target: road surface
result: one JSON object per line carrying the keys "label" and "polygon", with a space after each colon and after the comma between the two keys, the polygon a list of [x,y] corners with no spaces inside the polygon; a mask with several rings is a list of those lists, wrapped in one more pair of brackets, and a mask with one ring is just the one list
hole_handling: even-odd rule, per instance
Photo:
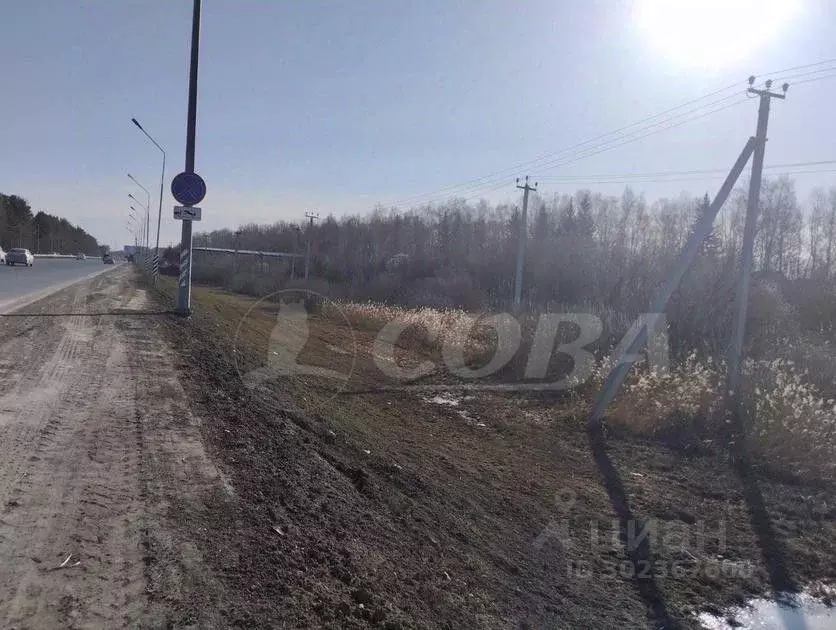
{"label": "road surface", "polygon": [[[218,484],[219,475],[204,451],[196,422],[178,380],[175,356],[158,331],[162,315],[156,315],[128,265],[68,287],[19,311],[0,316],[0,628],[79,628],[168,627],[184,582],[199,584],[202,578],[190,577],[202,560],[194,550],[184,548],[167,519],[167,505],[197,506],[201,490]],[[27,277],[39,287],[100,270],[102,262],[38,261],[33,269],[1,270],[0,285],[5,292],[11,285],[18,296],[31,285],[18,279]],[[155,601],[152,593],[165,593]]]}
{"label": "road surface", "polygon": [[34,267],[12,266],[0,265],[0,313],[28,298],[34,297],[67,284],[104,271],[112,270],[114,266],[104,264],[100,258],[89,258],[83,261],[72,259],[58,259],[36,258]]}

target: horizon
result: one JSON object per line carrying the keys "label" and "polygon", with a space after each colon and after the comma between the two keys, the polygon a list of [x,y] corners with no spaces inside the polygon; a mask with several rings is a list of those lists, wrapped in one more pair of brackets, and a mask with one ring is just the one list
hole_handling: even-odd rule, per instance
{"label": "horizon", "polygon": [[[207,2],[202,15],[196,168],[208,184],[199,232],[257,223],[300,222],[308,210],[327,216],[365,215],[399,201],[442,201],[463,196],[492,203],[520,203],[513,179],[529,174],[545,197],[586,188],[618,196],[627,186],[651,200],[685,194],[712,196],[755,126],[756,103],[743,100],[746,77],[784,79],[763,73],[790,68],[788,100],[773,104],[766,165],[832,161],[836,127],[826,114],[836,89],[829,43],[836,32],[824,1],[762,3],[752,18],[742,8],[729,13],[727,22],[711,25],[718,38],[704,45],[698,28],[711,24],[708,14],[695,26],[659,11],[651,1],[552,6],[539,0],[519,6],[492,0],[478,6],[438,1],[415,6],[404,4]],[[11,97],[0,104],[0,115],[8,124],[6,150],[0,160],[0,191],[25,197],[33,208],[66,218],[113,247],[133,241],[126,228],[128,193],[142,193],[125,175],[131,172],[151,193],[152,223],[158,204],[160,153],[130,122],[135,117],[167,151],[161,246],[179,242],[179,225],[171,216],[170,179],[181,170],[184,144],[190,6],[138,0],[116,4],[93,0],[81,6],[53,1],[7,8],[8,21],[17,27],[1,44]],[[574,146],[714,92],[692,116],[679,116],[689,108],[659,116],[643,137],[615,136],[571,150]],[[822,166],[793,174],[802,204],[814,186],[836,186],[836,171]],[[623,177],[632,174],[704,172],[687,176]],[[748,33],[737,43],[729,33]]]}

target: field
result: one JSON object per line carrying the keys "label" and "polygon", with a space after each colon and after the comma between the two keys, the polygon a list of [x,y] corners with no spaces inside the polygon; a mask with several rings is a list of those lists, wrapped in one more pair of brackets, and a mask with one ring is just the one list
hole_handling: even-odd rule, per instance
{"label": "field", "polygon": [[[304,322],[276,328],[278,304],[200,287],[194,292],[194,316],[168,323],[171,341],[182,351],[181,376],[202,423],[203,440],[236,491],[234,511],[224,501],[200,514],[171,514],[195,525],[194,543],[226,585],[223,595],[194,605],[216,606],[231,627],[298,626],[349,628],[697,627],[694,613],[742,603],[751,596],[831,582],[836,578],[836,515],[832,469],[832,405],[789,364],[750,364],[751,401],[761,400],[751,457],[742,462],[721,440],[711,440],[713,393],[720,367],[695,358],[663,377],[641,372],[611,411],[605,432],[587,432],[585,422],[598,377],[571,393],[476,390],[442,369],[406,386],[383,375],[377,332],[384,320],[379,307],[322,305]],[[423,342],[422,335],[408,335],[394,348],[398,365],[440,364],[438,345]],[[351,375],[347,380],[291,371],[276,379],[284,348],[302,346],[297,362]],[[796,416],[801,429],[778,422],[791,405],[803,405]],[[464,354],[477,359],[484,348],[465,341]],[[172,287],[163,283],[159,299],[168,300]],[[258,368],[272,364],[273,375]],[[820,452],[801,450],[814,444]]]}

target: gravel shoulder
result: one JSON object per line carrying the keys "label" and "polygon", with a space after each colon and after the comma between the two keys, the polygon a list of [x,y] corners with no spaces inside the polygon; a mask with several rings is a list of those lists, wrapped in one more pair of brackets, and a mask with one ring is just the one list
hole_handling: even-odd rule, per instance
{"label": "gravel shoulder", "polygon": [[143,290],[138,289],[131,269],[126,267],[74,285],[0,319],[0,626],[8,628],[74,628],[183,626],[192,613],[182,593],[200,582],[200,588],[212,592],[206,578],[197,578],[200,556],[170,528],[170,506],[199,503],[205,492],[226,492],[218,474],[202,450],[199,433],[175,374],[176,358],[155,330],[162,315],[153,314]]}

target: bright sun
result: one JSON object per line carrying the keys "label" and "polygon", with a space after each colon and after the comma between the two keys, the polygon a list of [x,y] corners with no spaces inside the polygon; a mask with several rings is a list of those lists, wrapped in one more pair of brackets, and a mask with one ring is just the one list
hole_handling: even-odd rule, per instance
{"label": "bright sun", "polygon": [[680,68],[709,68],[720,69],[730,67],[748,59],[777,35],[800,8],[800,0],[635,0],[634,19],[644,40],[659,54]]}

